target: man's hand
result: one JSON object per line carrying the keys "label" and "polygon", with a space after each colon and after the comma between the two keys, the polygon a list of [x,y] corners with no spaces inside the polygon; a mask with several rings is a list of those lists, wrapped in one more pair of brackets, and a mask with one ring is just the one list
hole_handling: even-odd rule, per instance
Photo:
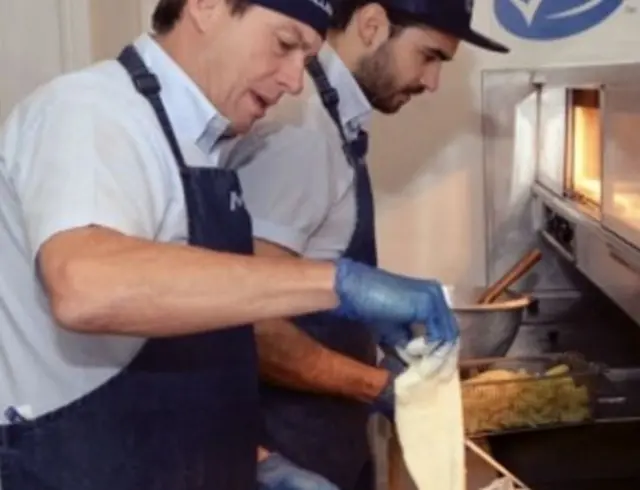
{"label": "man's hand", "polygon": [[381,414],[387,418],[390,422],[394,422],[395,408],[395,379],[406,370],[406,365],[398,358],[393,355],[386,354],[380,363],[380,367],[387,370],[389,375],[387,382],[372,403],[371,410]]}
{"label": "man's hand", "polygon": [[383,346],[404,348],[413,339],[412,324],[420,324],[426,327],[426,341],[431,347],[454,344],[459,335],[459,330],[456,319],[447,302],[443,286],[435,280],[423,280],[401,276],[363,265],[348,259],[340,259],[337,263],[337,271],[335,288],[340,301],[336,314],[362,322],[371,327]]}
{"label": "man's hand", "polygon": [[259,462],[257,475],[259,486],[259,490],[340,490],[336,486],[318,474],[305,470],[297,466],[287,459],[277,453],[270,453],[268,457]]}

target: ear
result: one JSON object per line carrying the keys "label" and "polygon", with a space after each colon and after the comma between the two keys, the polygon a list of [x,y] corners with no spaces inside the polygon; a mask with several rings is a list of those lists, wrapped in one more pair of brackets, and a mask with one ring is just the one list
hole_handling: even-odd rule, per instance
{"label": "ear", "polygon": [[359,37],[367,48],[376,48],[387,40],[389,37],[391,29],[390,23],[385,10],[379,3],[370,3],[357,10],[354,14],[355,25]]}
{"label": "ear", "polygon": [[228,13],[228,7],[225,0],[187,0],[185,4],[183,15],[189,18],[198,31],[203,32],[211,31],[218,18],[225,13]]}

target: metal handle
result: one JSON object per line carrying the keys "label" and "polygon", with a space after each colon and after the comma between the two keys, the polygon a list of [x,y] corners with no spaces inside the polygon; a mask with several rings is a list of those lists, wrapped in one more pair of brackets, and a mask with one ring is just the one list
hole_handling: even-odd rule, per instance
{"label": "metal handle", "polygon": [[607,244],[608,251],[611,258],[616,262],[629,270],[634,273],[640,275],[640,267],[637,265],[630,262],[626,259],[621,256],[619,251],[615,249],[611,244]]}
{"label": "metal handle", "polygon": [[492,303],[501,296],[504,292],[508,288],[533,268],[542,258],[542,253],[538,248],[532,250],[520,260],[505,274],[495,283],[484,291],[477,302],[480,304],[488,304]]}
{"label": "metal handle", "polygon": [[471,450],[497,471],[509,479],[514,483],[520,486],[521,489],[525,490],[529,490],[529,487],[527,486],[507,469],[475,443],[468,438],[465,438],[465,446]]}
{"label": "metal handle", "polygon": [[575,262],[575,257],[570,253],[554,238],[553,238],[551,234],[543,230],[539,232],[546,242],[550,245],[566,260],[572,263]]}

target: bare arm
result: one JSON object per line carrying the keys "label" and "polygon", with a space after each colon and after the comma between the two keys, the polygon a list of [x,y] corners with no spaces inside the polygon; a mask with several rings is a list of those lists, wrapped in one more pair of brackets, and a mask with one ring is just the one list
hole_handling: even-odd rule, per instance
{"label": "bare arm", "polygon": [[291,258],[260,258],[221,253],[183,245],[158,243],[131,237],[102,227],[85,227],[55,234],[42,245],[38,258],[40,273],[56,319],[64,326],[72,330],[93,333],[112,333],[141,336],[167,336],[193,333],[276,317],[294,315],[334,307],[337,301],[333,289],[335,269],[333,264],[323,264]]}
{"label": "bare arm", "polygon": [[[380,392],[388,379],[389,373],[385,370],[370,366],[328,349],[298,328],[290,321],[281,319],[258,322],[255,326],[259,357],[260,373],[264,379],[292,388],[314,392],[338,395],[363,401],[372,401]],[[290,257],[292,253],[285,249],[265,241],[255,240],[255,255],[274,258]]]}

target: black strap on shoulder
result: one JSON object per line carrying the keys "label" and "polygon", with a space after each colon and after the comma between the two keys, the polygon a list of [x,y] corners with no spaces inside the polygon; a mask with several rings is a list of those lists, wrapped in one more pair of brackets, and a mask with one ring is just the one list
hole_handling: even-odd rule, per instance
{"label": "black strap on shoulder", "polygon": [[347,138],[343,128],[338,107],[340,101],[338,92],[330,83],[317,57],[313,57],[307,64],[307,70],[315,85],[324,106],[338,129],[343,146],[343,150],[350,164],[353,166],[357,165],[358,157],[354,153],[351,142]]}
{"label": "black strap on shoulder", "polygon": [[118,57],[118,61],[127,71],[137,91],[146,98],[154,110],[180,169],[186,169],[186,164],[184,158],[163,103],[160,97],[161,86],[156,76],[150,72],[134,46],[129,45],[122,51]]}

